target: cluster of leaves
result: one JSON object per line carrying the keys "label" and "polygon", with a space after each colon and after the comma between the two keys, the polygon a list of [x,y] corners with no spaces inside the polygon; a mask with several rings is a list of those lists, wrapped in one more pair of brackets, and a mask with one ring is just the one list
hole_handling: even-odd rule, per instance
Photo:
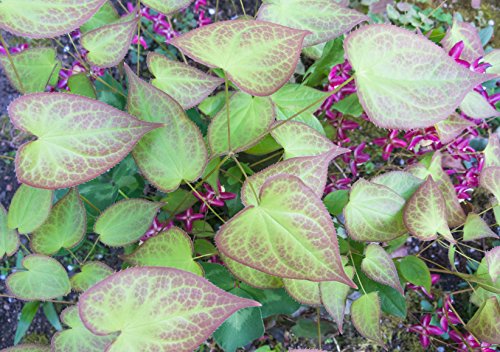
{"label": "cluster of leaves", "polygon": [[[147,65],[154,78],[149,84],[122,61],[142,27],[140,6],[121,17],[106,0],[71,1],[67,0],[1,0],[0,5],[0,29],[29,38],[51,38],[81,28],[80,44],[85,51],[80,63],[88,69],[63,92],[43,92],[62,68],[53,48],[36,48],[0,57],[0,62],[12,83],[23,95],[12,102],[8,110],[11,122],[17,128],[37,138],[20,147],[15,158],[16,173],[21,184],[7,211],[0,209],[0,255],[16,255],[23,235],[33,253],[23,258],[22,267],[7,277],[9,293],[21,300],[72,304],[60,314],[66,328],[52,337],[52,351],[192,351],[211,336],[226,350],[231,352],[264,334],[263,317],[294,312],[299,305],[324,306],[342,332],[347,298],[353,288],[360,293],[349,309],[354,327],[369,340],[384,345],[380,330],[381,312],[406,317],[405,283],[431,289],[430,270],[417,255],[393,259],[390,253],[410,237],[447,244],[453,257],[459,242],[496,236],[477,213],[464,214],[439,152],[423,157],[405,170],[383,173],[369,180],[360,177],[348,193],[333,192],[323,199],[330,163],[350,151],[327,138],[320,122],[313,114],[323,102],[354,80],[360,106],[374,126],[402,130],[438,126],[441,133],[457,137],[468,125],[456,118],[457,109],[475,117],[486,118],[499,115],[474,88],[498,77],[500,64],[498,50],[489,55],[487,72],[475,72],[462,66],[424,35],[388,24],[359,25],[370,18],[330,0],[265,0],[255,18],[216,22],[177,36],[168,43],[178,49],[185,62],[173,61],[157,53],[147,54]],[[500,344],[498,246],[487,253],[476,275],[445,271],[477,285],[479,308],[466,327],[478,340]],[[297,68],[301,52],[322,52],[304,81],[322,80],[320,70],[333,66],[331,51],[339,50],[337,38],[349,32],[342,45],[355,74],[329,92],[289,82]],[[481,186],[500,201],[500,141],[492,134],[485,155],[485,165],[480,178]],[[86,261],[98,242],[110,247],[126,247],[123,259],[130,267],[118,272],[99,261]],[[95,233],[95,244],[80,263],[80,272],[72,277],[53,256],[73,255],[89,233]],[[463,24],[454,24],[442,42],[447,51],[462,40],[474,60],[480,52]],[[142,4],[170,17],[192,1],[141,0]],[[118,103],[125,95],[119,82],[95,76],[95,70],[118,66],[127,78],[126,106]],[[221,181],[237,195],[226,198],[227,213],[218,213],[213,207],[224,205]],[[115,92],[115,101],[95,92],[99,83]],[[159,216],[165,221],[150,238],[144,236]],[[44,351],[50,348],[21,345],[8,351]],[[185,55],[213,72],[208,74],[188,64]],[[73,290],[79,293],[75,302],[59,301]],[[193,213],[192,206],[201,199],[202,216]],[[173,218],[185,221],[185,231],[171,224]],[[252,166],[239,160],[247,155],[257,160]],[[199,110],[210,119],[208,127],[201,122]],[[145,181],[155,189],[143,195]],[[225,91],[211,94],[224,83]],[[203,194],[198,188],[203,185],[210,191]],[[268,165],[256,172],[255,165]],[[109,177],[107,188],[99,187]]]}

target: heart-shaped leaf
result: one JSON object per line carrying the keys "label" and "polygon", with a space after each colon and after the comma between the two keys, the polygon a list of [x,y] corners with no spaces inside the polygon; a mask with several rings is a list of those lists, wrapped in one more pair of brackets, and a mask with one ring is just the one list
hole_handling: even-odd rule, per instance
{"label": "heart-shaped leaf", "polygon": [[56,253],[62,248],[71,248],[78,244],[85,234],[87,226],[85,207],[80,199],[77,189],[73,188],[63,198],[56,203],[44,224],[34,232],[30,243],[32,248],[35,252],[50,255]]}
{"label": "heart-shaped leaf", "polygon": [[127,199],[118,202],[106,209],[99,217],[96,221],[94,226],[94,230],[99,236],[101,242],[109,246],[124,246],[140,239],[146,232],[163,203],[152,202],[141,199]]}
{"label": "heart-shaped leaf", "polygon": [[498,344],[500,341],[500,321],[498,318],[500,315],[500,305],[496,297],[491,297],[484,302],[467,324],[466,328],[469,331],[482,341],[492,344]]}
{"label": "heart-shaped leaf", "polygon": [[350,34],[344,42],[344,47],[349,60],[355,71],[357,92],[361,103],[372,122],[383,128],[406,129],[426,127],[433,125],[451,115],[469,92],[477,85],[492,78],[494,76],[475,73],[457,63],[439,47],[423,36],[392,25],[378,24],[363,27]]}
{"label": "heart-shaped leaf", "polygon": [[474,213],[469,213],[465,222],[463,232],[463,241],[470,241],[477,240],[483,238],[490,237],[497,238],[498,236],[492,231],[487,223],[478,215]]}
{"label": "heart-shaped leaf", "polygon": [[86,22],[80,26],[80,32],[83,34],[112,23],[120,19],[120,17],[113,5],[109,0],[107,0],[102,7]]}
{"label": "heart-shaped leaf", "polygon": [[[7,56],[0,56],[0,64],[11,83],[20,93],[44,92],[47,85],[56,85],[61,67],[60,63],[56,58],[56,51],[52,48],[31,48],[16,54],[10,55],[14,64],[15,70]],[[22,83],[22,87],[19,82],[16,71]]]}
{"label": "heart-shaped leaf", "polygon": [[348,203],[344,210],[346,226],[349,236],[357,241],[388,241],[407,233],[403,223],[403,216],[402,211],[406,200],[393,191],[388,187],[360,179],[352,186]]}
{"label": "heart-shaped leaf", "polygon": [[246,208],[221,227],[215,238],[219,250],[225,255],[243,264],[272,275],[285,278],[318,281],[338,281],[353,286],[352,281],[345,275],[341,262],[335,230],[329,214],[320,199],[299,178],[288,175],[278,175],[267,180],[259,191],[260,203]]}
{"label": "heart-shaped leaf", "polygon": [[152,85],[158,88],[176,100],[185,110],[197,105],[211,94],[224,80],[220,78],[207,74],[195,68],[180,62],[171,60],[162,55],[153,52],[149,52],[147,58],[147,63],[149,70],[155,77],[151,82]]}
{"label": "heart-shaped leaf", "polygon": [[194,60],[210,67],[218,67],[223,69],[231,80],[241,89],[249,94],[259,96],[267,96],[275,92],[286,83],[295,70],[299,57],[304,38],[309,32],[290,28],[268,22],[253,20],[239,20],[237,21],[224,21],[201,27],[173,39],[171,43]]}
{"label": "heart-shaped leaf", "polygon": [[424,261],[416,256],[409,255],[404,257],[400,262],[398,268],[405,279],[409,282],[417,286],[424,287],[429,293],[431,290],[431,284],[432,284],[430,271]]}
{"label": "heart-shaped leaf", "polygon": [[114,273],[114,270],[107,265],[101,262],[93,261],[85,263],[81,268],[81,271],[70,278],[72,288],[76,291],[83,292],[93,286],[107,277]]}
{"label": "heart-shaped leaf", "polygon": [[262,289],[268,289],[279,288],[283,286],[283,283],[281,279],[275,276],[270,275],[258,270],[252,268],[243,264],[237,262],[228,257],[221,254],[221,257],[225,265],[231,272],[235,277],[251,286]]}
{"label": "heart-shaped leaf", "polygon": [[364,253],[365,257],[362,261],[361,268],[366,275],[371,279],[375,281],[392,287],[403,295],[405,295],[399,279],[396,267],[389,254],[379,245],[374,243],[367,246]]}
{"label": "heart-shaped leaf", "polygon": [[286,290],[291,297],[295,299],[298,303],[314,306],[321,306],[320,289],[319,287],[320,283],[311,281],[305,280],[283,279],[283,283]]}
{"label": "heart-shaped leaf", "polygon": [[310,35],[306,36],[304,43],[305,47],[311,46],[331,40],[349,31],[355,26],[364,21],[368,20],[368,16],[347,7],[343,7],[331,0],[264,0],[257,14],[257,19],[277,23],[288,27],[311,31]]}
{"label": "heart-shaped leaf", "polygon": [[453,243],[455,242],[446,221],[446,213],[444,197],[437,184],[430,176],[411,197],[405,206],[404,213],[404,221],[409,233],[423,241],[427,241],[436,239],[438,233],[445,237],[449,241]]}
{"label": "heart-shaped leaf", "polygon": [[479,93],[475,91],[472,91],[466,95],[464,99],[460,104],[460,108],[463,113],[470,117],[480,119],[484,119],[492,117],[496,117],[500,116],[500,111],[498,111]]}
{"label": "heart-shaped leaf", "polygon": [[383,340],[381,339],[380,326],[381,313],[380,302],[378,295],[378,292],[371,292],[371,293],[362,295],[361,297],[354,301],[351,307],[351,315],[352,321],[357,331],[366,338],[374,341],[379,344],[383,345]]}
{"label": "heart-shaped leaf", "polygon": [[327,138],[312,128],[300,122],[291,121],[284,124],[278,125],[279,127],[274,128],[271,133],[272,137],[284,148],[284,160],[296,157],[307,156],[315,156],[330,152],[333,158],[345,153],[350,152],[350,150],[345,148],[340,147],[334,144]]}
{"label": "heart-shaped leaf", "polygon": [[483,169],[480,176],[480,185],[492,193],[499,202],[500,200],[500,166],[496,166],[494,167],[488,167]]}
{"label": "heart-shaped leaf", "polygon": [[214,332],[230,315],[242,308],[261,306],[258,302],[234,296],[216,287],[205,279],[193,274],[176,269],[156,267],[143,267],[141,268],[130,268],[112,275],[83,293],[79,302],[79,313],[85,326],[94,334],[103,335],[120,332],[116,340],[107,348],[107,352],[130,351],[145,351],[155,349],[166,351],[192,351]]}
{"label": "heart-shaped leaf", "polygon": [[7,278],[6,283],[9,290],[18,298],[22,300],[44,300],[53,299],[68,294],[71,289],[70,283],[68,275],[62,265],[54,259],[43,255],[34,254],[25,257],[22,262],[23,267],[27,269],[26,271],[19,271],[12,274]]}
{"label": "heart-shaped leaf", "polygon": [[133,150],[133,154],[138,166],[148,180],[161,190],[168,192],[175,191],[183,180],[191,182],[199,178],[205,167],[207,156],[206,145],[198,128],[186,115],[182,107],[166,94],[149,84],[141,80],[131,71],[129,67],[125,66],[129,84],[128,107],[128,112],[144,121],[161,123],[165,126],[146,135]]}
{"label": "heart-shaped leaf", "polygon": [[100,352],[105,351],[107,346],[112,343],[117,336],[117,334],[113,334],[102,336],[95,335],[86,328],[82,322],[79,315],[77,306],[70,306],[61,313],[61,321],[70,328],[57,332],[53,337],[51,342],[52,350],[55,352],[67,352],[71,351],[88,352]]}
{"label": "heart-shaped leaf", "polygon": [[414,176],[410,173],[402,171],[390,171],[392,172],[387,172],[373,178],[371,181],[373,183],[385,186],[389,188],[395,192],[406,200],[408,200],[423,182],[424,181]]}
{"label": "heart-shaped leaf", "polygon": [[194,273],[195,275],[203,276],[203,271],[200,265],[193,260],[193,244],[190,238],[185,232],[178,228],[174,227],[151,238],[146,241],[130,254],[123,257],[126,261],[136,266],[152,266],[171,267]]}
{"label": "heart-shaped leaf", "polygon": [[33,344],[23,344],[19,345],[8,348],[1,350],[1,352],[50,352],[51,350],[50,346],[45,346]]}
{"label": "heart-shaped leaf", "polygon": [[45,222],[49,215],[52,205],[53,191],[37,188],[22,184],[16,192],[11,202],[7,218],[7,226],[11,229],[17,229],[19,233],[24,234],[30,233],[37,229]]}
{"label": "heart-shaped leaf", "polygon": [[0,203],[0,260],[3,259],[4,255],[11,256],[16,253],[20,244],[19,236],[15,230],[10,229],[7,225],[7,213],[4,207]]}
{"label": "heart-shaped leaf", "polygon": [[23,36],[31,38],[50,38],[71,32],[92,17],[104,3],[107,0],[83,0],[76,2],[72,0],[2,0],[0,3],[0,28],[6,30],[19,36]]}
{"label": "heart-shaped leaf", "polygon": [[458,136],[462,133],[462,131],[469,127],[476,126],[473,122],[465,119],[458,114],[454,113],[446,119],[437,123],[435,127],[438,134],[439,138],[443,144],[447,144],[451,142]]}
{"label": "heart-shaped leaf", "polygon": [[500,137],[496,132],[490,135],[487,146],[484,150],[484,167],[496,166],[500,166]]}
{"label": "heart-shaped leaf", "polygon": [[225,105],[213,119],[208,130],[208,139],[212,155],[222,155],[231,152],[236,153],[249,148],[265,136],[267,130],[275,118],[275,114],[274,107],[269,97],[254,97],[242,92],[238,92],[233,95],[229,102],[229,121],[230,135],[229,137],[228,126],[227,108]]}
{"label": "heart-shaped leaf", "polygon": [[17,128],[31,133],[38,137],[37,140],[24,144],[18,151],[16,157],[16,171],[18,179],[22,182],[36,187],[52,189],[71,187],[90,180],[110,169],[125,157],[140,138],[146,133],[158,127],[158,124],[140,121],[125,113],[101,102],[80,96],[61,93],[34,93],[17,98],[9,107],[9,115],[12,122]]}
{"label": "heart-shaped leaf", "polygon": [[134,18],[123,23],[120,19],[117,23],[110,24],[93,30],[83,35],[81,39],[82,46],[88,51],[87,60],[92,64],[101,68],[106,68],[118,65],[123,59],[127,53],[137,27],[138,19]]}
{"label": "heart-shaped leaf", "polygon": [[448,30],[445,36],[440,43],[447,52],[448,52],[452,49],[454,45],[461,41],[463,42],[464,48],[459,58],[466,60],[464,61],[472,62],[480,57],[484,57],[485,53],[483,47],[478,31],[478,29],[469,23],[461,21],[456,18],[454,18],[452,26]]}
{"label": "heart-shaped leaf", "polygon": [[176,12],[181,10],[189,6],[189,4],[194,0],[142,0],[142,3],[147,6],[150,7],[159,12],[166,15],[169,15]]}

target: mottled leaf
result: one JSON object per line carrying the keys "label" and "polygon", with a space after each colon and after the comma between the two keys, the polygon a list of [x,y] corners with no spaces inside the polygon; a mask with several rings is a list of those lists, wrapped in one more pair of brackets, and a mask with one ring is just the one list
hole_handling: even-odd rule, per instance
{"label": "mottled leaf", "polygon": [[500,321],[498,318],[500,315],[500,306],[497,297],[491,297],[484,302],[467,324],[466,327],[468,331],[472,332],[480,341],[492,344],[500,344]]}
{"label": "mottled leaf", "polygon": [[285,26],[309,31],[312,33],[305,38],[304,45],[306,47],[329,41],[349,31],[355,26],[364,21],[368,20],[368,16],[349,8],[343,7],[331,0],[264,0],[257,15],[257,19],[277,23]]}
{"label": "mottled leaf", "polygon": [[477,240],[483,238],[490,237],[497,238],[498,236],[493,232],[485,221],[478,215],[474,213],[469,213],[465,222],[463,232],[463,241],[470,241]]}
{"label": "mottled leaf", "polygon": [[51,350],[50,346],[45,346],[34,344],[23,344],[19,345],[4,349],[1,350],[1,352],[50,352]]}
{"label": "mottled leaf", "polygon": [[486,54],[483,60],[484,62],[488,63],[492,66],[488,68],[486,70],[487,73],[500,75],[500,49],[495,49]]}
{"label": "mottled leaf", "polygon": [[500,246],[497,246],[492,249],[486,253],[485,257],[488,268],[488,272],[494,284],[495,283],[496,284],[500,275]]}
{"label": "mottled leaf", "polygon": [[142,0],[142,3],[147,6],[150,7],[159,12],[166,15],[170,15],[187,7],[194,0]]}
{"label": "mottled leaf", "polygon": [[81,268],[81,271],[70,278],[72,288],[76,291],[83,292],[104,279],[114,273],[114,270],[107,265],[101,262],[95,261],[85,263]]}
{"label": "mottled leaf", "polygon": [[149,181],[162,191],[169,192],[177,189],[183,180],[191,182],[199,178],[205,168],[207,153],[204,140],[198,128],[186,115],[182,107],[166,94],[140,79],[125,65],[129,84],[128,112],[144,121],[161,123],[165,126],[146,135],[133,150],[133,154],[138,166]]}
{"label": "mottled leaf", "polygon": [[31,38],[50,38],[65,34],[70,32],[77,28],[93,16],[103,4],[107,0],[2,0],[0,3],[0,28],[6,30],[19,36],[23,36]]}
{"label": "mottled leaf", "polygon": [[410,173],[402,171],[390,171],[392,172],[387,172],[373,178],[371,181],[373,183],[385,186],[389,188],[395,192],[406,200],[408,200],[423,182],[424,181],[414,176]]}
{"label": "mottled leaf", "polygon": [[37,187],[53,189],[71,187],[90,180],[105,172],[122,160],[130,151],[136,142],[146,133],[159,126],[156,124],[140,121],[125,113],[101,102],[80,96],[61,93],[34,93],[17,98],[9,107],[9,116],[15,126],[38,137],[35,141],[29,142],[20,147],[16,156],[16,171],[18,179],[22,182]]}
{"label": "mottled leaf", "polygon": [[321,283],[305,280],[283,279],[283,283],[285,288],[289,295],[299,303],[314,306],[321,306],[320,288],[319,285]]}
{"label": "mottled leaf", "polygon": [[356,81],[357,91],[360,101],[371,121],[380,127],[402,129],[427,127],[447,118],[458,106],[467,94],[478,84],[491,78],[492,76],[473,72],[457,63],[439,47],[423,36],[395,26],[383,24],[377,24],[364,27],[352,33],[346,38],[344,45],[349,61],[356,72]]}
{"label": "mottled leaf", "polygon": [[262,289],[268,289],[279,288],[283,286],[283,283],[281,279],[275,276],[270,275],[240,263],[228,257],[221,254],[221,257],[225,265],[235,277],[251,286]]}
{"label": "mottled leaf", "polygon": [[147,58],[147,63],[149,70],[155,77],[150,83],[169,95],[177,101],[185,110],[197,105],[211,94],[224,80],[220,78],[207,74],[199,70],[184,63],[171,60],[164,56],[153,52],[149,52]]}
{"label": "mottled leaf", "polygon": [[101,8],[86,22],[80,26],[80,31],[83,35],[88,32],[101,27],[105,25],[110,24],[118,20],[120,17],[118,13],[111,2],[107,0]]}
{"label": "mottled leaf", "polygon": [[201,27],[173,39],[171,43],[194,60],[210,67],[219,67],[225,71],[229,79],[245,92],[258,96],[267,96],[275,92],[286,83],[294,71],[300,55],[303,39],[309,32],[293,29],[268,22],[253,20],[240,20],[236,21],[224,21]]}
{"label": "mottled leaf", "polygon": [[371,293],[363,295],[353,302],[351,309],[351,315],[352,321],[357,331],[366,338],[374,341],[379,344],[383,345],[383,341],[381,337],[380,326],[381,312],[379,296],[377,292],[371,292]]}
{"label": "mottled leaf", "polygon": [[7,226],[7,213],[4,207],[0,203],[0,260],[3,260],[4,255],[11,256],[16,253],[20,244],[19,236],[15,230],[11,229]]}
{"label": "mottled leaf", "polygon": [[102,335],[120,332],[116,340],[107,348],[107,352],[114,352],[130,350],[139,351],[192,351],[213,333],[230,315],[242,308],[260,306],[258,302],[234,296],[216,287],[205,279],[193,274],[172,268],[150,267],[130,268],[112,275],[86,291],[79,299],[79,313],[84,324],[92,333]]}
{"label": "mottled leaf", "polygon": [[466,95],[464,99],[460,104],[460,108],[463,113],[470,117],[480,119],[484,119],[492,117],[496,117],[500,116],[500,111],[498,111],[479,93],[475,91],[472,91]]}
{"label": "mottled leaf", "polygon": [[285,278],[318,281],[324,281],[328,280],[343,282],[352,286],[352,282],[343,271],[335,231],[330,216],[319,198],[314,194],[312,190],[296,177],[288,175],[278,175],[267,180],[259,191],[260,203],[246,208],[221,227],[215,238],[216,244],[222,253],[234,260],[268,274]]}
{"label": "mottled leaf", "polygon": [[67,193],[64,197],[55,204],[48,217],[41,227],[34,231],[30,243],[31,247],[35,252],[48,255],[56,253],[62,248],[71,248],[78,244],[85,234],[87,226],[86,215],[86,210],[75,187]]}
{"label": "mottled leaf", "polygon": [[49,215],[52,205],[53,191],[36,188],[23,184],[17,189],[17,190],[11,202],[7,218],[7,226],[11,229],[16,229],[19,233],[24,234],[31,233],[42,225],[46,220]]}
{"label": "mottled leaf", "polygon": [[405,199],[387,187],[361,179],[352,186],[349,201],[344,210],[347,231],[350,237],[358,241],[388,241],[403,235],[406,231],[403,222],[402,210],[405,203]]}
{"label": "mottled leaf", "polygon": [[496,133],[494,133],[489,136],[487,147],[484,150],[484,167],[496,166],[500,166],[500,136]]}
{"label": "mottled leaf", "polygon": [[52,258],[42,255],[33,254],[25,257],[22,262],[22,265],[27,271],[19,271],[12,274],[7,278],[6,283],[9,290],[13,295],[22,300],[46,300],[51,299],[68,294],[71,289],[70,283],[68,275],[63,267],[59,262]]}
{"label": "mottled leaf", "polygon": [[446,119],[437,123],[435,126],[435,128],[438,134],[439,138],[443,144],[447,144],[451,142],[463,132],[466,128],[471,127],[476,125],[473,122],[465,119],[459,115],[454,113]]}
{"label": "mottled leaf", "polygon": [[403,289],[400,283],[396,267],[389,254],[379,245],[374,243],[367,246],[364,253],[365,257],[362,261],[361,268],[366,275],[371,279],[375,281],[392,287],[404,295]]}
{"label": "mottled leaf", "polygon": [[472,62],[480,57],[483,57],[485,54],[477,28],[469,23],[461,21],[456,18],[454,18],[452,26],[448,30],[445,37],[441,40],[440,44],[443,46],[444,50],[448,52],[452,49],[454,45],[461,41],[463,42],[464,48],[459,58],[469,62]]}
{"label": "mottled leaf", "polygon": [[482,170],[480,177],[480,185],[492,193],[499,202],[500,200],[500,166],[496,166],[494,167],[487,167]]}

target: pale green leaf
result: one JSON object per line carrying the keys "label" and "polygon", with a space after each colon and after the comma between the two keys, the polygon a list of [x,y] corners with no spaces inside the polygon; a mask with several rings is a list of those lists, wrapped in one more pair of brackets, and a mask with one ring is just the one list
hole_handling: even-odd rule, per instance
{"label": "pale green leaf", "polygon": [[170,15],[187,7],[194,0],[142,0],[142,3],[147,6],[150,7],[159,12],[166,15]]}
{"label": "pale green leaf", "polygon": [[500,344],[500,321],[498,318],[500,315],[500,306],[497,297],[491,297],[485,301],[466,325],[467,330],[469,331],[481,341],[493,344]]}
{"label": "pale green leaf", "polygon": [[120,17],[118,13],[111,2],[107,0],[101,8],[86,22],[80,26],[80,33],[84,34],[93,30],[101,27],[105,25],[110,24],[118,20]]}
{"label": "pale green leaf", "polygon": [[472,62],[480,57],[484,57],[485,53],[479,36],[478,29],[469,23],[461,21],[455,17],[452,25],[448,30],[445,37],[440,42],[446,52],[448,52],[452,49],[454,45],[461,41],[463,42],[464,48],[459,58],[469,62]]}
{"label": "pale green leaf", "polygon": [[351,315],[352,321],[357,331],[366,338],[374,341],[379,344],[383,345],[383,341],[381,337],[380,326],[381,313],[380,302],[378,292],[371,292],[371,293],[363,295],[353,302],[351,309]]}
{"label": "pale green leaf", "polygon": [[488,272],[494,284],[495,283],[496,284],[500,275],[500,246],[497,246],[492,249],[486,253],[485,257],[488,268]]}
{"label": "pale green leaf", "polygon": [[373,183],[385,186],[389,188],[398,194],[406,200],[408,200],[423,182],[424,181],[412,175],[411,173],[402,171],[390,171],[392,172],[387,172],[373,178],[371,181]]}
{"label": "pale green leaf", "polygon": [[497,238],[498,236],[492,231],[487,223],[478,215],[474,213],[469,213],[465,222],[463,232],[463,241],[470,241],[477,240],[483,238],[490,237]]}
{"label": "pale green leaf", "polygon": [[366,275],[371,279],[375,281],[389,286],[395,289],[403,295],[405,294],[400,283],[396,267],[389,254],[379,245],[374,243],[367,246],[364,253],[365,257],[362,261],[361,268]]}
{"label": "pale green leaf", "polygon": [[314,306],[321,306],[320,287],[320,283],[311,281],[305,280],[283,279],[283,283],[285,288],[289,295],[299,303]]}
{"label": "pale green leaf", "polygon": [[19,236],[15,230],[9,228],[7,224],[7,213],[4,207],[0,203],[0,260],[3,260],[4,255],[11,256],[16,253],[20,244]]}
{"label": "pale green leaf", "polygon": [[16,192],[11,202],[7,218],[7,226],[11,229],[17,229],[19,233],[24,234],[31,233],[42,225],[49,215],[52,205],[53,191],[36,188],[23,184],[22,184]]}
{"label": "pale green leaf", "polygon": [[95,261],[85,263],[81,268],[81,271],[70,278],[72,288],[76,291],[83,292],[93,286],[107,277],[114,273],[114,270],[104,263]]}
{"label": "pale green leaf", "polygon": [[435,126],[435,128],[438,134],[439,138],[443,144],[447,144],[451,142],[462,133],[462,131],[469,127],[476,126],[473,122],[465,119],[458,114],[454,113],[446,119],[437,123]]}
{"label": "pale green leaf", "polygon": [[487,167],[482,170],[480,177],[480,185],[486,189],[493,194],[498,201],[500,201],[500,166],[493,167]]}
{"label": "pale green leaf", "polygon": [[492,133],[488,139],[488,143],[484,151],[484,167],[496,166],[500,166],[500,138],[498,133]]}
{"label": "pale green leaf", "polygon": [[228,257],[221,254],[221,257],[225,265],[235,277],[251,286],[262,289],[268,289],[279,288],[283,286],[283,283],[281,279],[275,276],[270,275],[240,263]]}
{"label": "pale green leaf", "polygon": [[500,111],[498,111],[479,93],[475,91],[471,91],[465,96],[464,100],[460,103],[460,108],[463,113],[470,117],[480,119],[484,119],[492,117],[496,117],[500,116]]}
{"label": "pale green leaf", "polygon": [[316,45],[304,48],[303,47],[302,54],[316,61],[320,59],[324,51],[324,50],[326,43],[321,43]]}
{"label": "pale green leaf", "polygon": [[483,60],[483,62],[489,63],[492,66],[488,68],[486,70],[487,73],[500,75],[500,49],[495,49],[486,54]]}
{"label": "pale green leaf", "polygon": [[50,352],[51,350],[50,346],[45,346],[34,344],[23,344],[19,345],[4,349],[1,350],[1,352]]}

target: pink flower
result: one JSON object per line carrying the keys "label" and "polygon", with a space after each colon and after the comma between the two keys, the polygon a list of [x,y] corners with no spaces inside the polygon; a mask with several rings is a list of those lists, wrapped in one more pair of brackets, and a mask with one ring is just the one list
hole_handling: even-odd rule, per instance
{"label": "pink flower", "polygon": [[194,221],[202,219],[206,216],[205,215],[200,213],[194,213],[193,209],[191,208],[190,208],[183,213],[176,215],[176,219],[181,221],[184,222],[185,227],[186,231],[190,233],[192,231],[193,223]]}
{"label": "pink flower", "polygon": [[420,334],[419,339],[422,346],[426,349],[430,344],[430,335],[441,335],[445,333],[440,327],[431,324],[432,316],[429,314],[425,314],[420,321],[420,324],[413,325],[408,328],[409,332],[414,332]]}
{"label": "pink flower", "polygon": [[388,160],[393,150],[397,148],[404,148],[407,146],[407,142],[406,142],[401,139],[397,138],[398,134],[398,130],[392,130],[387,137],[383,137],[374,139],[373,142],[375,144],[383,147],[383,151],[382,156],[383,160]]}
{"label": "pink flower", "polygon": [[366,162],[370,159],[370,155],[364,152],[363,152],[366,146],[366,142],[362,142],[362,143],[356,146],[349,147],[354,152],[350,154],[343,154],[343,160],[347,163],[349,163],[350,168],[353,176],[358,176],[358,171],[357,167],[362,164]]}
{"label": "pink flower", "polygon": [[199,13],[198,22],[198,27],[202,27],[212,23],[211,19],[209,17],[205,17],[205,12],[201,12]]}
{"label": "pink flower", "polygon": [[[417,286],[410,283],[408,283],[407,286],[408,288],[418,292],[419,291],[420,291],[426,295],[430,300],[434,299],[433,295],[426,290],[425,288],[421,286]],[[440,275],[436,274],[431,274],[431,285],[435,285],[440,279]]]}
{"label": "pink flower", "polygon": [[452,329],[449,333],[450,339],[457,343],[461,344],[460,345],[457,350],[461,352],[470,352],[469,345],[473,350],[475,352],[493,352],[497,350],[490,348],[492,344],[485,342],[479,342],[471,333],[467,332],[461,335]]}
{"label": "pink flower", "polygon": [[204,184],[204,187],[207,192],[203,193],[194,193],[195,197],[196,197],[202,201],[202,205],[200,207],[200,212],[205,213],[208,209],[207,202],[209,206],[222,207],[225,205],[225,201],[236,198],[236,193],[226,192],[218,181],[218,190],[216,193],[213,189],[209,184]]}
{"label": "pink flower", "polygon": [[141,241],[144,241],[159,234],[160,233],[169,229],[174,226],[173,221],[171,221],[163,223],[159,221],[158,217],[155,217],[150,227],[146,232],[141,238]]}
{"label": "pink flower", "polygon": [[141,45],[146,51],[148,48],[148,47],[147,43],[143,37],[139,37],[136,35],[135,35],[132,41],[132,44],[137,45],[137,44]]}

